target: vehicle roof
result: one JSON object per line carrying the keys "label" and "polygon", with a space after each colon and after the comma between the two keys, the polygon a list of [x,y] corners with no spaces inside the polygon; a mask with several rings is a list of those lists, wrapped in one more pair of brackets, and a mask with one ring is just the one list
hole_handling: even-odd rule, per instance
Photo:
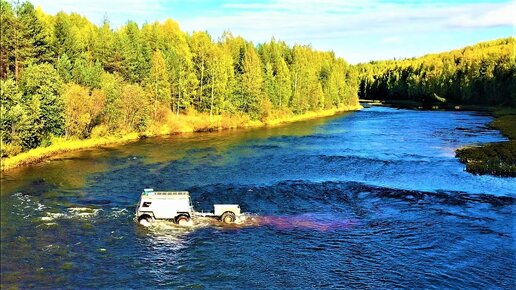
{"label": "vehicle roof", "polygon": [[148,197],[154,196],[158,197],[159,196],[167,197],[168,196],[177,196],[181,197],[185,196],[189,196],[189,192],[187,191],[144,191],[146,192],[142,192],[142,196],[150,196]]}

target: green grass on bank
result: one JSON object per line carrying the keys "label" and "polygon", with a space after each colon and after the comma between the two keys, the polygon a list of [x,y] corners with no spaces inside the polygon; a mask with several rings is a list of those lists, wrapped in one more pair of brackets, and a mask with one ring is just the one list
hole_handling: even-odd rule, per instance
{"label": "green grass on bank", "polygon": [[470,147],[458,149],[456,152],[456,156],[466,165],[466,170],[471,173],[476,174],[490,174],[499,176],[516,177],[516,141],[512,140],[511,141],[495,143],[490,143],[477,147]]}
{"label": "green grass on bank", "polygon": [[507,136],[510,140],[516,140],[516,108],[509,108],[501,110],[495,112],[496,119],[490,124],[492,127],[501,131],[503,135]]}
{"label": "green grass on bank", "polygon": [[490,143],[475,147],[469,147],[461,148],[456,151],[456,155],[466,166],[467,171],[474,174],[490,174],[499,176],[516,177],[516,108],[504,108],[495,110],[493,112],[496,119],[488,125],[495,129],[500,130],[503,135],[507,136],[511,140],[504,142]]}

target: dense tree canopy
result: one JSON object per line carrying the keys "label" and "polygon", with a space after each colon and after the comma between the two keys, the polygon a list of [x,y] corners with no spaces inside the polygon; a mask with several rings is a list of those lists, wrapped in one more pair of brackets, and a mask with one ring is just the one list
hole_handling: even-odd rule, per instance
{"label": "dense tree canopy", "polygon": [[162,123],[167,116],[199,112],[214,115],[244,115],[256,120],[263,120],[277,114],[298,114],[314,110],[338,108],[344,105],[358,105],[358,79],[352,67],[330,52],[318,52],[307,46],[288,47],[284,42],[274,40],[257,46],[226,31],[217,41],[205,32],[184,33],[173,20],[139,25],[132,21],[114,30],[106,19],[100,27],[78,14],[60,12],[55,15],[47,15],[29,2],[14,4],[0,0],[1,34],[0,45],[1,113],[2,157],[49,143],[53,136],[72,138],[86,138],[95,132],[110,134],[118,132],[143,132],[149,125]]}
{"label": "dense tree canopy", "polygon": [[503,105],[516,106],[516,70],[515,39],[511,37],[487,42],[444,53],[427,55],[419,58],[374,62],[356,66],[360,72],[360,98],[391,99],[403,99],[427,102],[427,103],[448,102],[454,104]]}

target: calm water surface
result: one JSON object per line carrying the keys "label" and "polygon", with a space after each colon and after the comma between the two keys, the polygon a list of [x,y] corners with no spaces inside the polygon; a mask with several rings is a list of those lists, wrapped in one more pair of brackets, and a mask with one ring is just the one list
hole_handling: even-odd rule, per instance
{"label": "calm water surface", "polygon": [[[42,288],[326,288],[472,288],[509,289],[515,285],[514,201],[516,190],[516,179],[472,175],[464,171],[464,166],[454,158],[454,150],[462,145],[505,140],[498,132],[485,127],[492,118],[469,112],[414,111],[372,106],[359,112],[278,127],[146,139],[132,144],[65,154],[45,163],[8,172],[2,178],[1,211],[1,287]],[[189,190],[197,210],[210,210],[213,203],[239,203],[251,222],[234,228],[201,223],[191,228],[179,228],[167,223],[159,223],[147,229],[133,223],[134,207],[142,188]]]}

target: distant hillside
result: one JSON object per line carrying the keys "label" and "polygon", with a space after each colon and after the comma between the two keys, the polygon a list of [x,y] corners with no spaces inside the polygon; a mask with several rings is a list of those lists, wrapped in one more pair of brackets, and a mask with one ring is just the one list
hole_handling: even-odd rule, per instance
{"label": "distant hillside", "polygon": [[423,57],[399,60],[375,61],[365,64],[360,64],[355,67],[359,70],[360,86],[359,97],[368,99],[395,100],[411,100],[426,103],[443,103],[460,104],[516,106],[516,78],[515,39],[510,37],[502,39],[484,42],[463,48],[437,54],[430,54]]}

